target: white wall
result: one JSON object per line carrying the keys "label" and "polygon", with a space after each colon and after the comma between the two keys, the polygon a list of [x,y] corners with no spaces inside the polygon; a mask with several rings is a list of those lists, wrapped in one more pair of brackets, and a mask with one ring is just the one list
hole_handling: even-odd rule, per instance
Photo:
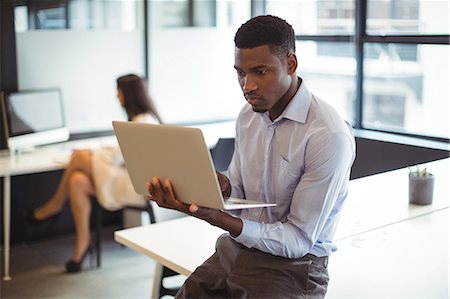
{"label": "white wall", "polygon": [[116,93],[116,77],[131,72],[144,75],[143,31],[124,32],[120,31],[77,31],[65,30],[63,31],[36,31],[20,32],[16,34],[19,89],[55,87],[61,87],[67,123],[70,133],[112,129],[111,120],[116,119],[125,119],[125,115],[117,100]]}
{"label": "white wall", "polygon": [[234,65],[234,40],[235,28],[226,29],[208,28],[162,28],[151,33],[150,65],[152,70],[149,75],[151,84],[150,90],[166,122],[179,122],[204,121],[217,119],[236,118],[245,101],[239,86]]}

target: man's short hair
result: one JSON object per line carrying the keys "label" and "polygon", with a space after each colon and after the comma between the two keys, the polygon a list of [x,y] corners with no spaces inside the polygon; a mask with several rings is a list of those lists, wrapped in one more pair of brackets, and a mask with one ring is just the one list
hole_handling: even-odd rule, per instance
{"label": "man's short hair", "polygon": [[270,48],[272,53],[279,56],[281,58],[285,57],[290,53],[295,51],[295,34],[292,26],[283,19],[276,16],[268,15],[264,16],[258,16],[251,19],[241,26],[236,33],[234,41],[237,48],[243,49],[254,48],[259,46],[268,45]]}

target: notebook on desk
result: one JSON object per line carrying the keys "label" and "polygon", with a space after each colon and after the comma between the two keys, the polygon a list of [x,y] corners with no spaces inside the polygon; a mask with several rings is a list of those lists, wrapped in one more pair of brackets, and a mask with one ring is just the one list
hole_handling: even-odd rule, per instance
{"label": "notebook on desk", "polygon": [[178,198],[186,203],[195,203],[200,206],[226,210],[275,206],[274,204],[254,200],[233,198],[224,199],[219,186],[209,149],[206,144],[201,129],[195,128],[166,125],[156,125],[132,122],[113,121],[113,125],[118,142],[135,191],[142,195],[149,195],[145,184],[154,177],[159,177],[163,182],[167,177],[171,180],[175,191]]}

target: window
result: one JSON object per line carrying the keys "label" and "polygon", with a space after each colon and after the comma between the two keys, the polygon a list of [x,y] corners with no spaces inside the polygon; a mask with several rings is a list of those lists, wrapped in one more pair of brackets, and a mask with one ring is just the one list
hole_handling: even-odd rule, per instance
{"label": "window", "polygon": [[[449,136],[449,113],[450,109],[449,98],[449,47],[444,45],[384,44],[365,43],[364,76],[364,83],[363,126],[367,128],[438,137]],[[397,52],[398,48],[405,55],[401,55]]]}
{"label": "window", "polygon": [[296,46],[296,50],[299,62],[297,74],[304,79],[306,84],[311,91],[313,93],[334,106],[340,113],[345,118],[352,122],[354,110],[355,80],[355,68],[354,49],[350,43],[336,43],[308,41],[297,41]]}
{"label": "window", "polygon": [[367,10],[367,32],[372,35],[399,34],[405,35],[408,34],[449,34],[449,2],[445,0],[392,0],[388,1],[384,0],[369,0]]}
{"label": "window", "polygon": [[[217,27],[217,6],[222,4],[214,0],[161,0],[159,1],[149,1],[151,5],[152,17],[151,21],[154,27]],[[233,1],[219,1],[231,8]]]}
{"label": "window", "polygon": [[143,3],[143,0],[128,0],[122,1],[118,0],[112,1],[65,0],[32,0],[22,1],[18,0],[16,5],[15,14],[15,20],[16,32],[32,30],[54,30],[77,29],[89,29],[87,30],[102,29],[128,31],[136,30],[139,26],[138,11]]}
{"label": "window", "polygon": [[279,16],[287,20],[294,28],[297,38],[297,54],[299,62],[298,75],[302,77],[310,90],[319,97],[333,105],[347,120],[354,123],[354,117],[356,70],[355,49],[351,36],[355,31],[355,2],[351,0],[329,0],[287,1],[272,0],[266,2],[266,13]]}
{"label": "window", "polygon": [[360,46],[363,54],[361,79],[362,85],[362,92],[361,99],[362,111],[360,127],[371,129],[396,132],[412,135],[428,136],[446,139],[450,138],[449,111],[449,2],[442,0],[401,0],[393,1],[367,0],[366,37],[362,37]]}
{"label": "window", "polygon": [[347,34],[352,34],[354,31],[354,14],[355,12],[354,1],[350,0],[311,0],[303,1],[281,0],[268,0],[266,3],[266,13],[279,16],[287,20],[293,27],[297,35],[313,34],[328,35],[334,34],[338,35]]}
{"label": "window", "polygon": [[208,122],[235,119],[245,102],[239,86],[234,68],[234,35],[238,27],[250,18],[250,1],[149,1],[150,22],[149,65],[150,92],[155,100],[165,122],[187,124]]}
{"label": "window", "polygon": [[265,0],[266,13],[280,16],[292,24],[297,35],[297,54],[299,58],[299,73],[314,93],[330,103],[345,117],[353,122],[355,127],[414,135],[431,137],[439,140],[448,139],[450,135],[449,112],[449,2],[445,0],[309,0],[301,1],[279,0]]}

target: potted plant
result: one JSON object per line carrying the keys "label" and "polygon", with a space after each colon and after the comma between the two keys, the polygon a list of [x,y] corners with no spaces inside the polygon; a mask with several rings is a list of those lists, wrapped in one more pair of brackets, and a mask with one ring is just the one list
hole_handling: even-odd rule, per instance
{"label": "potted plant", "polygon": [[414,170],[410,168],[409,177],[409,202],[415,204],[423,205],[432,204],[433,197],[434,181],[434,175],[429,172],[426,167],[422,169],[417,165]]}

